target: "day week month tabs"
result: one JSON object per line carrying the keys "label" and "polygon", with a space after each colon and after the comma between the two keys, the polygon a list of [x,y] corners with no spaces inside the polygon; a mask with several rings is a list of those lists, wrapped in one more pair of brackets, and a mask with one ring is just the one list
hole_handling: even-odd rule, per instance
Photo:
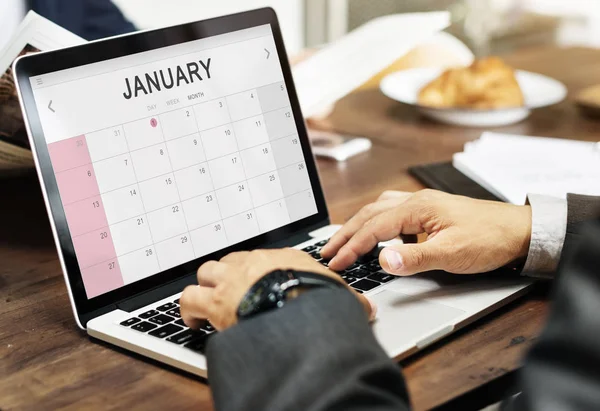
{"label": "day week month tabs", "polygon": [[317,209],[271,29],[266,25],[39,76],[30,79],[74,248],[88,297],[94,297],[239,242],[316,214]]}

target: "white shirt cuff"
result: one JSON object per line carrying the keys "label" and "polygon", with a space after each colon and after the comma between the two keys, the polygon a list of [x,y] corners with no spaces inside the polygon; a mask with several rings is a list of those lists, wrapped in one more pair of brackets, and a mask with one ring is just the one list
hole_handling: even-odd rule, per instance
{"label": "white shirt cuff", "polygon": [[532,215],[532,231],[529,251],[523,271],[524,275],[541,278],[553,278],[559,263],[566,235],[567,225],[567,217],[568,209],[566,200],[549,196],[530,194],[526,202],[531,205]]}

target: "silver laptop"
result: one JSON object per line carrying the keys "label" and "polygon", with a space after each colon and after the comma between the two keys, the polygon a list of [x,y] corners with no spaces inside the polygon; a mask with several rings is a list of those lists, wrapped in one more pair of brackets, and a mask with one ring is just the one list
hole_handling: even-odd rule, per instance
{"label": "silver laptop", "polygon": [[[185,286],[195,282],[195,271],[204,262],[243,249],[292,246],[305,250],[319,260],[319,249],[339,227],[331,226],[276,16],[269,8],[229,16],[103,40],[72,48],[22,57],[14,65],[19,95],[56,244],[77,324],[93,337],[206,378],[205,345],[215,329],[206,321],[200,330],[189,330],[180,319],[178,297]],[[373,331],[391,357],[399,358],[424,347],[517,296],[530,284],[521,280],[499,281],[482,277],[460,278],[441,273],[398,279],[383,273],[374,255],[340,273],[350,286],[371,297],[380,307]]]}

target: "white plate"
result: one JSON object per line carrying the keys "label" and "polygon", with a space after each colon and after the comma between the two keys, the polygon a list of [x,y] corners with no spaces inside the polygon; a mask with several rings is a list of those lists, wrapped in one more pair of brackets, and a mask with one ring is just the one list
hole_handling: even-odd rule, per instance
{"label": "white plate", "polygon": [[423,87],[441,74],[443,70],[435,68],[417,68],[400,71],[386,76],[382,81],[380,87],[382,92],[390,98],[406,104],[416,106],[425,115],[438,121],[457,125],[479,127],[490,127],[507,125],[515,123],[528,117],[532,109],[547,106],[561,102],[567,96],[567,90],[564,84],[549,77],[539,74],[520,70],[516,71],[517,80],[524,95],[525,106],[516,108],[484,110],[452,108],[434,108],[418,105],[418,93]]}

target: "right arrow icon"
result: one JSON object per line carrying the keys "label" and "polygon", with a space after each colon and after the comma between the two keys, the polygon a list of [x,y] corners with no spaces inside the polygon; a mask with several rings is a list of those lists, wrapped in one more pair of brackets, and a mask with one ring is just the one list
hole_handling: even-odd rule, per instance
{"label": "right arrow icon", "polygon": [[53,100],[50,100],[49,104],[48,105],[48,109],[54,113],[55,113],[55,110],[51,107],[52,105]]}
{"label": "right arrow icon", "polygon": [[265,48],[266,49],[264,49],[267,54],[267,57],[265,58],[269,59],[271,53]]}

